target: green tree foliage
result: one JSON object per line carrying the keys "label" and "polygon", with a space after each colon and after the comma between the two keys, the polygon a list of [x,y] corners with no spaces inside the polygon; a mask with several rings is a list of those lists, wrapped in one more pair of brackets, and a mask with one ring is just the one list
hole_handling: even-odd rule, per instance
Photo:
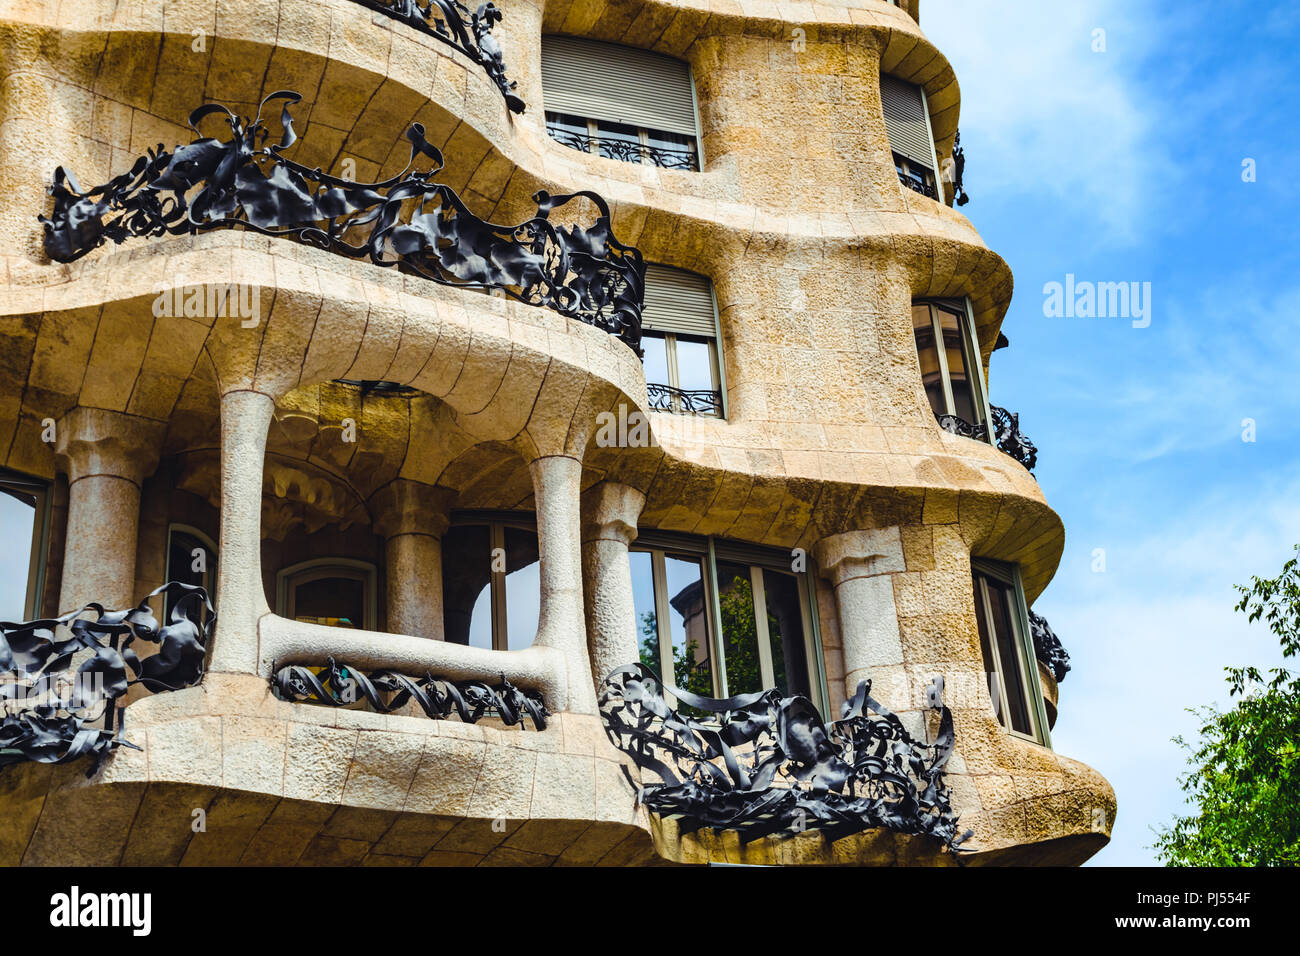
{"label": "green tree foliage", "polygon": [[[1194,748],[1180,737],[1174,740],[1189,751],[1190,771],[1179,780],[1193,807],[1193,814],[1178,818],[1158,835],[1155,848],[1166,865],[1180,866],[1300,866],[1300,679],[1284,668],[1269,669],[1266,676],[1254,667],[1225,668],[1231,697],[1240,698],[1227,712],[1205,707],[1192,711],[1204,721]],[[1243,596],[1235,609],[1247,614],[1251,622],[1263,620],[1279,639],[1285,658],[1300,652],[1300,557],[1291,558],[1276,579],[1253,578],[1250,586],[1237,588]]]}

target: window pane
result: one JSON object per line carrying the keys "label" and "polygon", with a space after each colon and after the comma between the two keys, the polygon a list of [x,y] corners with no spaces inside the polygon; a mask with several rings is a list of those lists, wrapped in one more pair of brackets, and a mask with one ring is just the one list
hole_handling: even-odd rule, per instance
{"label": "window pane", "polygon": [[666,341],[662,334],[646,332],[643,336],[641,345],[645,353],[644,363],[644,371],[647,384],[671,385],[668,369],[666,350]]}
{"label": "window pane", "polygon": [[974,579],[974,602],[983,664],[987,679],[989,691],[995,716],[1001,724],[1006,725],[1005,711],[993,653],[987,626],[987,608],[982,594],[981,577],[977,575]]}
{"label": "window pane", "polygon": [[711,359],[709,346],[707,342],[696,340],[688,340],[679,336],[676,343],[677,365],[679,387],[686,391],[701,390],[712,390],[714,386],[713,364]]}
{"label": "window pane", "polygon": [[25,621],[31,554],[36,514],[35,507],[36,499],[32,496],[0,486],[0,535],[9,546],[0,551],[0,619],[16,623]]}
{"label": "window pane", "polygon": [[295,585],[294,590],[294,619],[303,622],[361,629],[365,627],[365,585],[362,580],[348,577],[323,577]]}
{"label": "window pane", "polygon": [[512,651],[532,646],[538,628],[540,592],[538,539],[534,531],[509,527],[504,528],[507,573],[505,577],[507,629],[507,648]]}
{"label": "window pane", "polygon": [[639,658],[641,663],[663,679],[654,599],[653,556],[649,551],[630,551],[629,558],[633,595],[634,612],[639,642]]}
{"label": "window pane", "polygon": [[654,151],[649,161],[666,168],[692,170],[698,170],[699,166],[693,137],[648,129],[648,144]]}
{"label": "window pane", "polygon": [[759,663],[754,599],[749,566],[725,562],[717,562],[717,578],[722,624],[722,651],[729,696],[763,690]]}
{"label": "window pane", "polygon": [[939,360],[931,318],[930,306],[926,305],[914,305],[912,309],[914,332],[920,364],[923,384],[935,415],[947,415],[947,409]]}
{"label": "window pane", "polygon": [[938,309],[955,408],[955,414],[967,422],[975,424],[982,420],[982,416],[978,413],[974,395],[974,386],[971,380],[971,371],[968,365],[963,330],[964,322],[955,314],[945,309]]}
{"label": "window pane", "polygon": [[771,652],[776,689],[784,696],[801,695],[812,699],[805,641],[803,616],[798,592],[799,578],[794,575],[764,568],[763,577]]}
{"label": "window pane", "polygon": [[669,624],[674,657],[672,683],[682,689],[704,696],[713,696],[711,652],[701,561],[697,558],[666,556],[665,564],[668,599],[672,610]]}
{"label": "window pane", "polygon": [[486,524],[449,527],[442,540],[443,570],[444,635],[447,642],[492,649],[492,632],[490,588],[490,532]]}
{"label": "window pane", "polygon": [[638,164],[642,163],[642,152],[639,132],[636,127],[603,121],[598,123],[597,128],[599,154],[607,158]]}
{"label": "window pane", "polygon": [[1016,645],[1017,637],[1012,618],[1015,605],[1014,589],[1010,585],[985,576],[989,601],[988,608],[995,630],[992,638],[1001,668],[1006,695],[1006,712],[1012,730],[1032,736],[1033,730],[1028,711],[1028,698],[1021,668],[1021,656]]}
{"label": "window pane", "polygon": [[589,147],[587,140],[588,134],[588,124],[586,119],[566,114],[546,112],[547,132],[554,139],[571,148],[588,151]]}

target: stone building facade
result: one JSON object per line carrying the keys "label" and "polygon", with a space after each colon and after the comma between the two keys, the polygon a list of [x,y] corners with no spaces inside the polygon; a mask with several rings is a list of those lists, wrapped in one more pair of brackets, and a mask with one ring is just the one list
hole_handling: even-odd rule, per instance
{"label": "stone building facade", "polygon": [[[927,688],[941,676],[957,739],[946,777],[967,840],[963,863],[1081,863],[1109,840],[1115,797],[1098,772],[1050,748],[1057,682],[1030,647],[1027,608],[1047,586],[1063,553],[1064,529],[1028,469],[1000,448],[987,373],[1013,289],[1010,269],[954,207],[953,159],[960,98],[954,71],[921,30],[917,0],[778,4],[759,0],[495,0],[502,17],[467,50],[380,9],[387,0],[0,0],[0,341],[0,465],[33,490],[33,555],[25,618],[60,615],[92,603],[127,609],[169,578],[205,585],[219,614],[201,683],[181,690],[126,696],[123,745],[87,777],[85,763],[17,762],[0,770],[0,862],[7,864],[622,864],[666,862],[951,863],[959,858],[926,838],[876,828],[831,842],[814,833],[742,843],[726,830],[688,832],[637,803],[634,768],[603,731],[597,697],[604,675],[641,658],[720,698],[770,685],[809,697],[830,721],[863,678],[918,739],[929,734]],[[688,307],[646,306],[645,360],[621,336],[552,308],[451,285],[292,236],[230,228],[125,237],[55,262],[40,225],[56,166],[92,187],[128,172],[141,156],[194,141],[186,117],[210,101],[249,118],[277,90],[295,90],[293,161],[352,182],[378,183],[404,174],[414,122],[445,159],[439,177],[484,222],[524,223],[536,215],[536,194],[596,193],[610,205],[614,234],[649,262],[646,302],[708,301],[665,294],[669,280],[711,296],[716,310],[691,326]],[[540,695],[551,715],[544,730],[285,700],[271,686],[283,667],[322,668],[330,657],[358,668],[509,684]],[[692,84],[695,134],[614,121],[593,107],[586,142],[559,102],[547,64],[556,36],[625,48]],[[610,423],[647,422],[652,441],[607,440]],[[209,289],[232,289],[251,309],[210,309]],[[887,85],[924,105],[920,120],[881,94]],[[925,128],[932,164],[898,138]],[[262,111],[273,141],[282,134],[277,102]],[[204,136],[231,135],[212,115],[199,124]],[[703,389],[682,386],[703,367],[713,376]],[[652,118],[658,97],[627,97]],[[511,89],[491,74],[498,47]]]}

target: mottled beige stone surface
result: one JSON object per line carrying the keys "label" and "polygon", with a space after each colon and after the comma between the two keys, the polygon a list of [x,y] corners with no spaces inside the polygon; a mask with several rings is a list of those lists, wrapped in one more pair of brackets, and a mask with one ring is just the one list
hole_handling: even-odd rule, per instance
{"label": "mottled beige stone surface", "polygon": [[[0,0],[0,151],[22,159],[0,167],[0,465],[56,481],[45,612],[93,599],[125,606],[160,582],[168,521],[209,526],[219,540],[217,633],[203,686],[130,704],[128,725],[147,751],[121,751],[90,781],[75,767],[11,766],[0,775],[0,862],[512,865],[730,861],[823,864],[946,864],[926,843],[873,832],[829,846],[811,837],[741,848],[734,834],[684,834],[635,810],[630,789],[594,715],[594,681],[635,649],[625,546],[638,525],[811,552],[826,674],[833,706],[867,676],[916,734],[926,731],[925,685],[942,674],[959,737],[949,780],[981,863],[1078,863],[1104,844],[1114,820],[1115,794],[1096,771],[1002,731],[991,714],[971,599],[971,557],[1019,562],[1030,601],[1047,586],[1061,557],[1065,531],[1030,474],[992,447],[940,431],[921,387],[909,311],[916,296],[969,296],[985,371],[1013,290],[1011,272],[960,212],[899,186],[880,107],[881,71],[924,86],[941,164],[951,153],[961,100],[953,69],[920,31],[917,0],[781,4],[760,0],[497,0],[506,17],[495,31],[528,112],[512,116],[491,80],[450,47],[347,0],[168,0],[168,4]],[[406,124],[420,122],[447,160],[441,176],[479,215],[507,224],[532,216],[532,193],[594,190],[610,200],[616,234],[655,261],[709,275],[720,311],[728,420],[650,414],[652,447],[607,449],[592,441],[600,412],[646,411],[645,375],[632,351],[611,336],[543,309],[443,286],[286,240],[230,231],[107,246],[68,266],[45,260],[36,214],[49,211],[45,188],[58,163],[92,186],[126,170],[146,149],[189,142],[188,112],[210,99],[251,117],[264,95],[298,89],[296,161],[369,181],[399,174],[409,159]],[[634,166],[565,149],[546,136],[539,60],[542,33],[569,33],[656,50],[689,61],[697,90],[705,167],[699,174]],[[537,512],[542,551],[543,613],[536,647],[496,653],[441,642],[441,534],[453,509]],[[282,663],[321,663],[328,653],[370,666],[510,681],[543,691],[560,715],[542,734],[275,702],[265,680]],[[384,572],[379,633],[289,622],[272,611],[275,560],[324,552],[368,555]],[[256,323],[225,317],[154,315],[158,293],[232,283],[256,292]],[[409,397],[364,396],[334,379],[388,380],[415,388]],[[57,447],[42,438],[46,419],[70,425]],[[193,809],[208,815],[207,833],[191,832]],[[1042,678],[1054,717],[1058,689]]]}

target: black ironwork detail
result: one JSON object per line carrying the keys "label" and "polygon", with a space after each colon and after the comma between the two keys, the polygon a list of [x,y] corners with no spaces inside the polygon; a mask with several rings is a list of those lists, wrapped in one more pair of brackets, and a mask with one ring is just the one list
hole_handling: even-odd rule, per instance
{"label": "black ironwork detail", "polygon": [[954,199],[956,206],[965,206],[971,199],[964,189],[964,173],[965,161],[964,149],[960,144],[960,131],[958,130],[955,135],[952,157]]}
{"label": "black ironwork detail", "polygon": [[[1001,451],[1019,462],[1032,473],[1037,464],[1037,447],[1019,430],[1019,415],[998,406],[990,406],[993,425],[993,444]],[[986,423],[973,424],[956,415],[936,414],[936,419],[941,429],[955,435],[989,442],[989,429]]]}
{"label": "black ironwork detail", "polygon": [[635,164],[656,166],[661,168],[694,171],[698,170],[695,151],[689,148],[676,148],[656,146],[610,137],[594,137],[566,130],[550,129],[550,136],[563,145],[580,152],[591,153],[594,145],[598,154],[602,157]]}
{"label": "black ironwork detail", "polygon": [[[116,701],[137,683],[154,693],[196,685],[202,677],[206,643],[217,618],[204,588],[172,581],[150,593],[134,609],[110,611],[95,603],[61,617],[21,623],[0,622],[0,767],[26,761],[62,763],[84,756],[92,757],[91,776],[108,754],[121,745],[141,750],[121,736],[124,722],[117,720]],[[160,627],[147,602],[163,593],[171,607],[167,623]],[[160,645],[157,653],[141,660],[132,645],[137,640]]]}
{"label": "black ironwork detail", "polygon": [[1030,628],[1037,660],[1043,663],[1052,673],[1058,683],[1063,680],[1071,668],[1069,655],[1045,618],[1030,609],[1029,614]]}
{"label": "black ironwork detail", "polygon": [[[377,265],[399,268],[439,283],[463,288],[496,289],[527,304],[547,307],[618,336],[639,354],[645,268],[641,253],[613,236],[609,207],[599,195],[587,191],[557,196],[536,192],[537,216],[516,226],[493,225],[473,215],[451,187],[431,181],[444,164],[441,152],[426,141],[423,126],[414,122],[405,133],[411,144],[410,162],[400,175],[376,184],[355,183],[291,161],[281,154],[297,140],[288,106],[301,101],[300,94],[281,90],[265,98],[251,123],[218,104],[207,104],[189,115],[192,129],[213,113],[223,115],[233,134],[228,141],[204,137],[168,153],[161,145],[138,159],[130,171],[86,192],[63,166],[56,169],[51,190],[55,206],[49,219],[42,217],[47,255],[59,262],[75,261],[108,240],[119,244],[130,237],[190,234],[221,227],[249,229],[267,235],[288,237],[353,258],[367,257]],[[577,198],[589,199],[600,213],[592,225],[557,226],[548,219],[551,211]],[[283,100],[280,142],[262,146],[270,133],[262,121],[262,109],[273,100]],[[411,171],[417,156],[432,160],[431,170]]]}
{"label": "black ironwork detail", "polygon": [[932,199],[938,199],[938,193],[932,182],[909,174],[899,169],[898,175],[900,183],[906,188]]}
{"label": "black ironwork detail", "polygon": [[473,14],[466,5],[455,0],[353,0],[363,5],[400,21],[453,47],[479,65],[500,89],[508,107],[513,113],[523,113],[526,104],[513,92],[517,84],[507,78],[501,46],[491,32],[494,25],[503,19],[501,11],[491,2],[482,3]]}
{"label": "black ironwork detail", "polygon": [[[717,701],[663,685],[652,671],[638,663],[613,670],[600,687],[599,703],[608,738],[644,772],[655,775],[661,782],[642,785],[639,798],[651,813],[678,816],[683,833],[705,828],[738,831],[743,844],[768,835],[784,838],[806,831],[820,831],[831,841],[872,828],[937,838],[949,851],[959,851],[972,832],[961,833],[942,772],[956,741],[950,709],[941,706],[937,741],[929,746],[913,739],[896,716],[869,696],[870,681],[864,681],[828,729],[812,703],[802,696],[783,698],[774,689]],[[710,715],[707,723],[682,715],[663,700],[665,690],[685,705]]]}
{"label": "black ironwork detail", "polygon": [[397,710],[413,699],[430,719],[446,719],[454,711],[464,723],[475,723],[488,713],[496,714],[507,725],[525,727],[525,717],[530,717],[536,730],[545,730],[550,714],[539,691],[517,689],[502,675],[500,684],[494,687],[480,681],[456,681],[427,674],[418,680],[389,670],[376,670],[367,674],[350,665],[338,663],[330,656],[319,674],[308,666],[290,665],[278,669],[272,678],[273,691],[279,699],[295,702],[307,701],[342,707],[365,700],[376,712],[387,713]]}
{"label": "black ironwork detail", "polygon": [[1035,444],[1020,431],[1018,414],[997,406],[991,406],[995,443],[999,450],[1016,460],[1032,473],[1036,466],[1038,451]]}
{"label": "black ironwork detail", "polygon": [[336,379],[335,383],[358,387],[363,398],[371,394],[387,396],[402,396],[414,394],[418,392],[416,388],[398,383],[384,380],[362,380]]}
{"label": "black ironwork detail", "polygon": [[647,383],[648,404],[651,411],[658,411],[722,416],[722,399],[721,392],[717,390],[685,390],[666,385]]}
{"label": "black ironwork detail", "polygon": [[988,430],[985,424],[973,424],[956,415],[942,414],[935,417],[941,429],[953,435],[984,441],[988,440]]}

